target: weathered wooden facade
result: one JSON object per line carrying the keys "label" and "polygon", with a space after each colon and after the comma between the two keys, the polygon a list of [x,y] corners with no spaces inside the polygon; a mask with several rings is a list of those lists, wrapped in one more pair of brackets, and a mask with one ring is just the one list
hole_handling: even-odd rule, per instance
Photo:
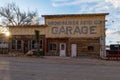
{"label": "weathered wooden facade", "polygon": [[8,54],[8,43],[9,39],[8,36],[4,35],[6,34],[1,33],[0,36],[0,54]]}
{"label": "weathered wooden facade", "polygon": [[43,28],[46,28],[46,25],[35,25],[29,26],[31,25],[27,26],[10,26],[9,28],[11,35],[9,43],[9,50],[10,52],[19,53],[19,52],[22,53],[26,54],[29,50],[33,50],[37,48],[37,45],[35,37],[35,30],[36,30],[43,31],[39,33],[41,34],[40,37],[40,48],[42,51],[40,52],[45,53],[45,30],[44,32],[45,29]]}
{"label": "weathered wooden facade", "polygon": [[46,55],[66,56],[70,56],[75,57],[73,56],[88,55],[95,55],[103,57],[105,56],[105,16],[109,14],[107,13],[100,13],[98,14],[81,14],[55,15],[43,15],[43,16],[45,19],[45,25],[41,25],[25,26],[10,26],[10,31],[12,36],[10,40],[10,50],[13,51],[20,51],[25,53],[30,50],[35,48],[35,35],[34,31],[37,30],[41,31],[40,32],[40,50]]}

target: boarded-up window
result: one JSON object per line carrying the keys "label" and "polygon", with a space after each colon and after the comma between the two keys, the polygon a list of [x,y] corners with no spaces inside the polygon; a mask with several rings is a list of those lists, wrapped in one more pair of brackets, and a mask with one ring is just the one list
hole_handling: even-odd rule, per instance
{"label": "boarded-up window", "polygon": [[94,49],[94,47],[92,46],[88,46],[88,50],[90,51],[93,51]]}
{"label": "boarded-up window", "polygon": [[22,44],[21,40],[12,40],[11,44],[12,44],[11,48],[17,50],[21,49],[23,47],[21,46]]}
{"label": "boarded-up window", "polygon": [[18,50],[21,49],[21,40],[17,40],[17,48]]}
{"label": "boarded-up window", "polygon": [[56,43],[50,43],[49,46],[49,50],[52,51],[56,51],[57,46]]}
{"label": "boarded-up window", "polygon": [[11,48],[14,49],[16,49],[16,40],[12,40],[11,44],[12,44]]}
{"label": "boarded-up window", "polygon": [[6,42],[0,42],[0,48],[8,48],[8,43]]}
{"label": "boarded-up window", "polygon": [[[32,40],[31,46],[32,44],[32,49],[36,49],[37,48],[37,44],[35,40]],[[41,44],[39,45],[41,50],[43,47],[43,40],[39,40],[41,41],[39,43]]]}
{"label": "boarded-up window", "polygon": [[36,49],[37,47],[36,41],[34,40],[32,40],[32,49]]}

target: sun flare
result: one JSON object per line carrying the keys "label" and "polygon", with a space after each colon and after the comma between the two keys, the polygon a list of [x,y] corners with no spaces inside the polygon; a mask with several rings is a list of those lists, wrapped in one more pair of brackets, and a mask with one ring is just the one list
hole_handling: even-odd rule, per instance
{"label": "sun flare", "polygon": [[10,32],[5,32],[5,34],[8,38],[10,36]]}

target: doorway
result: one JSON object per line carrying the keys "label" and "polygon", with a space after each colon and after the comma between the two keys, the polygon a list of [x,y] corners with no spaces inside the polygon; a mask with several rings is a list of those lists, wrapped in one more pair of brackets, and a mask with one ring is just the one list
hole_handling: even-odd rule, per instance
{"label": "doorway", "polygon": [[65,57],[66,55],[66,43],[60,43],[60,56]]}
{"label": "doorway", "polygon": [[71,57],[76,57],[77,55],[77,44],[71,44]]}

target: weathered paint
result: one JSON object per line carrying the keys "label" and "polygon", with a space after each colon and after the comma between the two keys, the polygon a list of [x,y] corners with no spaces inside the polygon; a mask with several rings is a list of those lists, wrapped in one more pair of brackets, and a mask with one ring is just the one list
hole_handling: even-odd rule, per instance
{"label": "weathered paint", "polygon": [[31,26],[27,25],[29,26],[21,26],[23,27],[19,26],[10,26],[9,29],[11,35],[35,35],[35,30],[36,30],[40,31],[40,35],[45,35],[46,34],[45,27],[46,29],[46,25],[42,26],[44,25],[40,25],[36,26],[35,25]]}
{"label": "weathered paint", "polygon": [[58,38],[67,37],[76,37],[74,38],[83,37],[100,37],[105,35],[105,15],[88,15],[84,16],[81,15],[77,16],[67,16],[53,17],[55,16],[51,17],[45,16],[45,19],[46,23],[44,23],[50,27],[47,27],[46,30],[46,37],[52,37],[50,38],[60,37]]}
{"label": "weathered paint", "polygon": [[34,35],[34,30],[39,30],[41,35],[46,35],[46,38],[53,38],[60,37],[58,38],[67,37],[71,37],[75,38],[84,37],[100,37],[105,36],[105,14],[103,15],[87,15],[81,16],[83,15],[75,16],[55,17],[45,17],[45,23],[44,27],[42,26],[33,26],[29,27],[31,26],[25,27],[10,27],[10,31],[12,35]]}
{"label": "weathered paint", "polygon": [[89,26],[91,27],[85,26],[81,26],[83,27],[77,26],[74,28],[70,26],[65,26],[67,27],[61,26],[63,27],[58,28],[60,27],[52,27],[51,31],[52,29],[51,34],[63,34],[61,33],[66,34],[73,34],[71,35],[80,34],[97,34],[96,29],[95,31],[96,27],[97,26]]}

